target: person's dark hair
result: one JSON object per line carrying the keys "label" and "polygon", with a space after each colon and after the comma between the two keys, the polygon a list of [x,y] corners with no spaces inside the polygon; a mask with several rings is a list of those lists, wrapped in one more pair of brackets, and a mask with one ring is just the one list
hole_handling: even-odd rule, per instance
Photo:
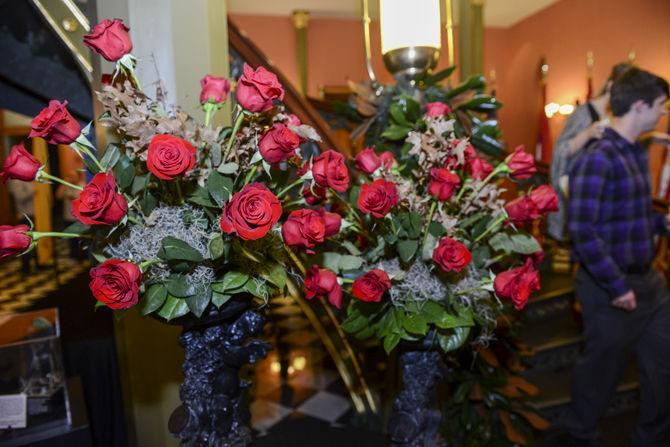
{"label": "person's dark hair", "polygon": [[634,66],[627,62],[622,62],[624,63],[619,63],[613,66],[609,75],[605,83],[598,95],[601,96],[607,93],[611,90],[611,83],[624,73],[629,69]]}
{"label": "person's dark hair", "polygon": [[610,94],[610,105],[613,115],[617,117],[625,115],[634,103],[641,100],[651,106],[656,99],[664,95],[670,97],[669,85],[666,80],[647,71],[634,67],[626,71],[613,82]]}

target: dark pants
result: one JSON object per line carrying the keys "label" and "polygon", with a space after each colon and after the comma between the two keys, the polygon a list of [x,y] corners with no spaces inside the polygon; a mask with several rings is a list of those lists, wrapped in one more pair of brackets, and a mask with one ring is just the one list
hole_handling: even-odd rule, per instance
{"label": "dark pants", "polygon": [[581,269],[576,276],[576,293],[582,305],[585,331],[585,349],[573,372],[573,383],[571,412],[568,418],[567,429],[575,437],[585,439],[596,439],[598,420],[604,413],[620,379],[633,354],[637,356],[641,399],[639,420],[632,437],[633,446],[670,446],[670,300],[665,281],[660,274],[652,270],[645,274],[628,276],[627,280],[637,297],[637,310],[629,312],[612,307],[608,295],[585,270]]}

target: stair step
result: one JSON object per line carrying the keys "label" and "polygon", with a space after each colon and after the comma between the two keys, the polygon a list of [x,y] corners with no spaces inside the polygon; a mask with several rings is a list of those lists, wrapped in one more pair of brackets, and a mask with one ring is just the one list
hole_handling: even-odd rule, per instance
{"label": "stair step", "polygon": [[572,301],[574,294],[574,289],[572,276],[568,274],[549,272],[543,272],[541,278],[541,290],[535,294],[530,298],[526,307],[523,313],[530,322],[536,322],[543,321],[558,314],[564,314],[571,311]]}
{"label": "stair step", "polygon": [[[538,387],[540,393],[529,400],[550,422],[555,423],[561,420],[571,400],[571,390],[572,372],[570,368],[564,369],[554,372],[527,372],[523,374],[526,379]],[[632,362],[625,372],[609,405],[606,415],[611,415],[636,409],[638,405],[638,395],[637,368]]]}
{"label": "stair step", "polygon": [[542,371],[553,371],[573,364],[579,356],[581,345],[583,339],[581,329],[570,313],[560,313],[542,322],[537,322],[526,324],[522,332],[521,341],[533,350],[534,355],[525,360],[530,369],[537,372]]}

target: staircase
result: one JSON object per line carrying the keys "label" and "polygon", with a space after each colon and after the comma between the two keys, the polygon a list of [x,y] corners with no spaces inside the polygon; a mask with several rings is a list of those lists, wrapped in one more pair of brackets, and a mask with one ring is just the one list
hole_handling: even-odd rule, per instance
{"label": "staircase", "polygon": [[[580,353],[583,338],[578,313],[573,310],[575,298],[571,274],[546,272],[542,276],[542,290],[529,301],[525,311],[526,323],[522,333],[522,341],[531,348],[532,356],[526,359],[528,370],[524,372],[524,376],[539,388],[539,394],[533,397],[532,401],[542,414],[546,418],[555,426],[559,425],[571,399],[571,385],[572,369]],[[606,416],[611,417],[636,410],[638,405],[636,368],[632,363],[624,375],[610,404]]]}

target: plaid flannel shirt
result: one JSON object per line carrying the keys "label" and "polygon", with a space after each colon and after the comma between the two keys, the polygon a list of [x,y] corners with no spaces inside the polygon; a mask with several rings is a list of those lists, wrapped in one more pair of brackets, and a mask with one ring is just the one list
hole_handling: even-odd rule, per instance
{"label": "plaid flannel shirt", "polygon": [[575,257],[610,295],[612,299],[622,295],[631,290],[626,281],[626,272],[635,269],[642,269],[650,265],[655,255],[655,234],[667,233],[664,214],[653,212],[647,151],[638,143],[632,144],[612,129],[607,129],[602,139],[591,145],[571,168],[568,207],[568,230],[572,239]]}

